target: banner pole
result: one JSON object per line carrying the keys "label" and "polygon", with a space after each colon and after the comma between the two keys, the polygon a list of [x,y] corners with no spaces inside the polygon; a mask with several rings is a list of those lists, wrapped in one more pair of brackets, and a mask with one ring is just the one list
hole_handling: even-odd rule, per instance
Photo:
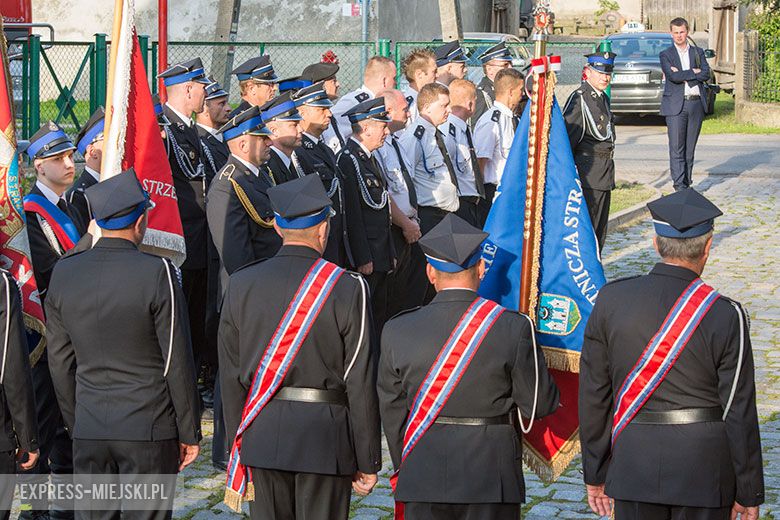
{"label": "banner pole", "polygon": [[[118,41],[119,41],[123,18],[123,8],[124,0],[115,0],[113,27],[111,35],[110,57],[108,71],[108,79],[106,89],[106,97],[105,120],[104,126],[107,132],[110,127],[113,114],[113,96],[114,84],[116,76],[116,64],[119,47]],[[101,168],[101,172],[107,171],[106,154],[104,154],[102,159]],[[101,173],[101,180],[104,175]]]}
{"label": "banner pole", "polygon": [[[168,68],[168,4],[167,0],[158,0],[158,72],[162,72]],[[162,103],[167,102],[167,95],[163,79],[158,79],[158,94]]]}

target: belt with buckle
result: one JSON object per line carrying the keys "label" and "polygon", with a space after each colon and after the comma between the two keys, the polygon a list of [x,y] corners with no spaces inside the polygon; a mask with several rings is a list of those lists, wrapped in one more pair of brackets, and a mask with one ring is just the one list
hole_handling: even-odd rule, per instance
{"label": "belt with buckle", "polygon": [[283,387],[272,397],[275,399],[289,401],[305,402],[322,403],[334,405],[341,405],[346,406],[348,403],[346,394],[342,391],[338,390],[328,390],[311,388],[295,387]]}
{"label": "belt with buckle", "polygon": [[713,407],[711,408],[697,408],[673,410],[661,411],[640,411],[631,422],[635,424],[656,425],[678,425],[691,424],[705,422],[722,422],[723,411],[721,407]]}
{"label": "belt with buckle", "polygon": [[700,100],[701,96],[699,95],[685,95],[684,98],[686,100]]}
{"label": "belt with buckle", "polygon": [[501,416],[491,417],[448,417],[440,416],[435,420],[435,424],[454,425],[477,426],[502,425],[508,425],[512,424],[511,421],[510,414],[506,414]]}

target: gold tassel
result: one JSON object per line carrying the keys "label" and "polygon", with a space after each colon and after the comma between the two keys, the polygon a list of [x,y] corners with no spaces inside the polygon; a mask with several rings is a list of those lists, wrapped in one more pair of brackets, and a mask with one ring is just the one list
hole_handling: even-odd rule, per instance
{"label": "gold tassel", "polygon": [[557,480],[563,472],[567,469],[571,462],[580,453],[579,428],[573,434],[561,447],[551,461],[548,461],[543,457],[524,439],[524,443],[523,460],[534,473],[537,474],[542,481],[549,484]]}
{"label": "gold tassel", "polygon": [[242,513],[242,504],[243,500],[240,494],[232,489],[228,487],[225,491],[224,502],[229,508],[237,513]]}
{"label": "gold tassel", "polygon": [[247,486],[245,494],[243,500],[247,502],[250,502],[255,500],[255,490],[254,483],[251,481],[247,483]]}
{"label": "gold tassel", "polygon": [[574,373],[579,373],[580,352],[552,347],[542,346],[542,349],[545,356],[547,366],[552,369]]}

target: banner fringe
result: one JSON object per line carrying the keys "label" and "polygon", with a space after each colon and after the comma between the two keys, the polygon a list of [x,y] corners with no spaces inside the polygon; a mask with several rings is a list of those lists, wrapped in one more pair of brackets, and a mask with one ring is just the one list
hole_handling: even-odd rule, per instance
{"label": "banner fringe", "polygon": [[177,267],[181,266],[186,258],[186,248],[183,236],[155,229],[147,229],[143,242],[140,247],[142,251],[170,259]]}
{"label": "banner fringe", "polygon": [[255,490],[253,482],[249,481],[247,484],[246,491],[243,497],[237,492],[228,486],[226,487],[225,494],[223,501],[230,509],[237,513],[242,513],[242,504],[245,502],[250,502],[255,500]]}
{"label": "banner fringe", "polygon": [[560,371],[575,373],[579,373],[580,353],[574,351],[552,347],[542,346],[542,350],[544,354],[548,368]]}
{"label": "banner fringe", "polygon": [[579,428],[577,428],[574,433],[561,447],[557,452],[553,459],[549,461],[542,456],[523,438],[523,462],[546,484],[550,484],[556,481],[566,470],[576,456],[580,453]]}

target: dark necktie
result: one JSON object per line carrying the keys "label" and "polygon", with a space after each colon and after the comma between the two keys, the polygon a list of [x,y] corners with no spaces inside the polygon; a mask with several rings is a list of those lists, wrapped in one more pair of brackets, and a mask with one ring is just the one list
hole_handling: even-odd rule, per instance
{"label": "dark necktie", "polygon": [[345,145],[345,142],[340,132],[335,116],[331,116],[330,119],[331,125],[338,140],[342,149]]}
{"label": "dark necktie", "polygon": [[454,185],[459,192],[459,187],[457,177],[456,177],[452,163],[445,146],[442,132],[436,129],[435,134],[435,140],[438,148],[442,156],[449,173],[452,184]]}
{"label": "dark necktie", "polygon": [[512,119],[513,129],[515,132],[519,123],[519,118],[517,115],[513,115]]}
{"label": "dark necktie", "polygon": [[476,188],[481,198],[485,198],[484,178],[480,168],[474,147],[470,128],[467,125],[465,131],[472,165],[475,179]]}
{"label": "dark necktie", "polygon": [[412,180],[407,168],[406,167],[398,144],[395,136],[391,136],[391,143],[395,151],[402,174],[408,190],[409,201],[412,208],[416,210],[418,206],[416,191]]}

